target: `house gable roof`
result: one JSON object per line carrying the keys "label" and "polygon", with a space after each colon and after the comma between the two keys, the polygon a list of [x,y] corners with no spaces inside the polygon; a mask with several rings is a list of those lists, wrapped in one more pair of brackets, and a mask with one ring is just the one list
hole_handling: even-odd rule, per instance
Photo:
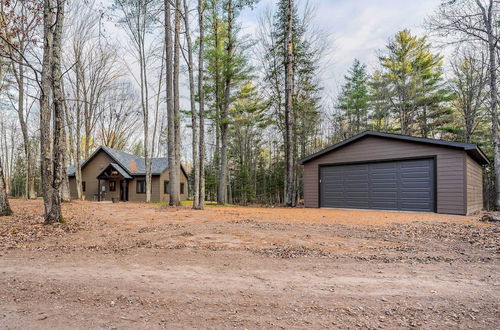
{"label": "house gable roof", "polygon": [[110,163],[98,176],[99,179],[107,170],[111,168],[117,171],[123,178],[128,179],[132,179],[132,177],[119,165],[115,163]]}
{"label": "house gable roof", "polygon": [[[145,162],[143,157],[138,156],[105,146],[99,146],[92,154],[89,158],[81,163],[81,168],[83,168],[101,151],[105,152],[106,154],[130,176],[142,176],[146,174],[145,166]],[[152,175],[159,175],[167,169],[169,168],[168,163],[168,158],[163,157],[161,158],[151,158]],[[75,165],[68,166],[67,172],[68,176],[75,176]],[[181,169],[187,177],[188,175],[181,163]]]}
{"label": "house gable roof", "polygon": [[324,149],[300,160],[302,165],[327,153],[359,140],[365,137],[370,136],[393,139],[401,140],[418,143],[430,144],[453,148],[461,149],[465,151],[480,164],[484,165],[490,162],[484,153],[477,145],[468,143],[455,142],[428,138],[416,137],[405,135],[372,131],[366,131],[359,134]]}

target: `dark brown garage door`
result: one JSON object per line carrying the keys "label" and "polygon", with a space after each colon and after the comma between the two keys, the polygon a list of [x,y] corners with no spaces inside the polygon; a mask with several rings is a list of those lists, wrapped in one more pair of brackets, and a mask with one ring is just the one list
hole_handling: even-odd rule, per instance
{"label": "dark brown garage door", "polygon": [[320,207],[394,210],[409,211],[426,211],[435,212],[434,191],[434,159],[421,159],[419,160],[411,160],[344,165],[320,166]]}

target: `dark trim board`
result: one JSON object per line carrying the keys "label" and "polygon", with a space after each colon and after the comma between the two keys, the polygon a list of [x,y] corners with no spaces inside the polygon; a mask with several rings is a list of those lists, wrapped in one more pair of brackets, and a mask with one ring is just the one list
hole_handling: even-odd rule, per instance
{"label": "dark trim board", "polygon": [[320,167],[327,166],[348,165],[352,165],[370,163],[380,163],[387,162],[402,161],[411,160],[432,159],[436,160],[436,155],[429,155],[427,156],[410,157],[396,158],[379,159],[373,160],[368,160],[349,162],[340,162],[328,163],[324,163],[317,165]]}
{"label": "dark trim board", "polygon": [[[411,157],[399,158],[383,159],[362,161],[348,162],[326,163],[318,165],[318,204],[319,208],[323,208],[322,204],[321,191],[321,167],[329,167],[349,165],[369,164],[384,163],[400,161],[425,160],[432,160],[433,168],[433,204],[434,202],[433,208],[434,208],[433,212],[437,213],[438,200],[437,197],[438,194],[437,189],[437,184],[438,180],[437,175],[437,159],[436,155],[430,155],[426,156]],[[349,208],[338,208],[326,207],[332,209],[351,209]],[[371,209],[359,209],[362,210],[373,210]],[[418,212],[425,212],[423,211],[415,211]],[[372,209],[375,210],[381,210],[379,209]]]}

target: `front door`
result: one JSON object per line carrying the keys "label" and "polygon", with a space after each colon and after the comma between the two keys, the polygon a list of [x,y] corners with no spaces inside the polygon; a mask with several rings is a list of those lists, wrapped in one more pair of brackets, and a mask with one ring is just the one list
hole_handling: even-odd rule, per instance
{"label": "front door", "polygon": [[125,201],[125,193],[124,184],[124,180],[121,180],[120,183],[120,201]]}
{"label": "front door", "polygon": [[121,180],[120,183],[120,200],[123,201],[127,201],[128,199],[128,181],[126,180]]}

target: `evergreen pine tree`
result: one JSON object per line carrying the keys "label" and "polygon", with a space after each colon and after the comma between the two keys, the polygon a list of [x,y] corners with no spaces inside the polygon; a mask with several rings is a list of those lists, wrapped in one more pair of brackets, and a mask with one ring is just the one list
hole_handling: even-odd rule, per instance
{"label": "evergreen pine tree", "polygon": [[449,107],[450,93],[444,88],[442,66],[442,56],[432,53],[430,45],[425,37],[420,38],[411,34],[410,30],[404,30],[397,33],[394,39],[388,43],[386,53],[379,57],[380,63],[383,69],[383,77],[386,83],[388,101],[391,105],[391,113],[396,117],[399,124],[399,129],[402,134],[418,134],[425,137],[435,134],[440,126],[451,120]]}
{"label": "evergreen pine tree", "polygon": [[342,88],[339,98],[339,107],[343,112],[348,124],[348,134],[351,136],[366,130],[368,123],[369,96],[368,93],[368,77],[366,71],[366,65],[362,64],[356,59],[345,77],[346,82]]}

